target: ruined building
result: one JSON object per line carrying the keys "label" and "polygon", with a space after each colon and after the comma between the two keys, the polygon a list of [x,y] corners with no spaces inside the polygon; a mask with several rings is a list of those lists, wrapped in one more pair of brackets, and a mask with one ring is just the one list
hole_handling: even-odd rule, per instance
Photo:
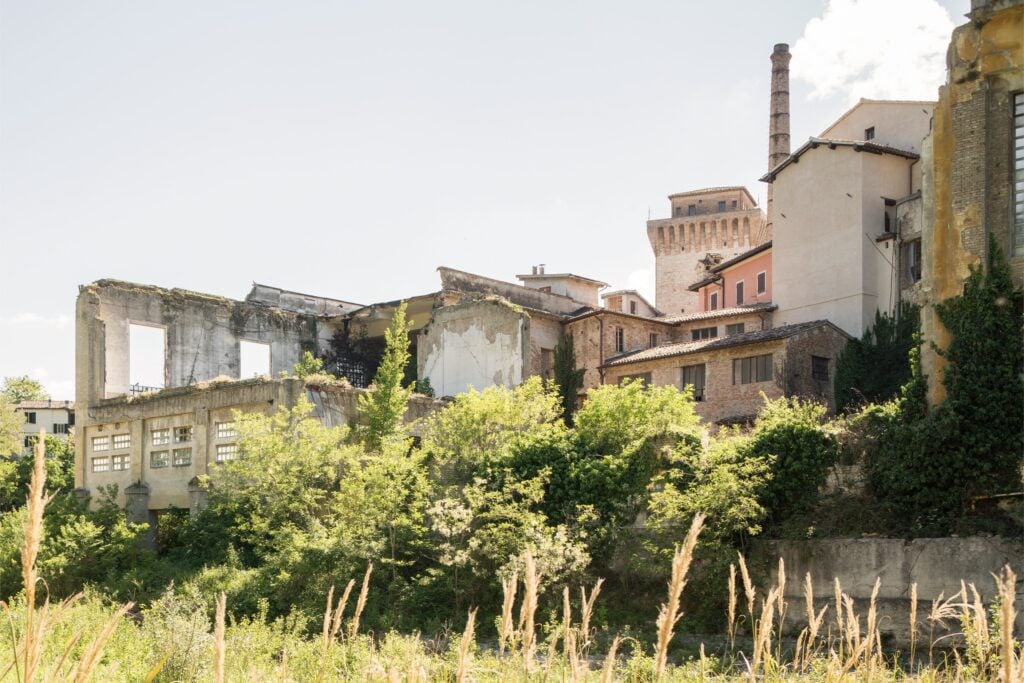
{"label": "ruined building", "polygon": [[946,395],[941,380],[944,361],[931,344],[944,348],[949,340],[931,305],[961,293],[970,268],[987,262],[990,235],[1008,257],[1016,287],[1024,286],[1024,0],[972,0],[969,22],[955,29],[947,55],[947,82],[940,90],[933,128],[923,153],[924,179],[921,195],[902,210],[912,234],[919,236],[920,246],[911,257],[920,257],[919,282],[911,292],[917,302],[925,305],[922,311],[922,370],[929,379],[929,401],[938,404]]}

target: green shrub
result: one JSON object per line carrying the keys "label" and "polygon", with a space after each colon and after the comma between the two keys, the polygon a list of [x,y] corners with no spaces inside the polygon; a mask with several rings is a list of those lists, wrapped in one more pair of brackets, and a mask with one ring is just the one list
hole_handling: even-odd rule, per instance
{"label": "green shrub", "polygon": [[861,339],[850,339],[837,362],[834,385],[837,411],[841,412],[866,403],[887,401],[898,396],[901,388],[910,378],[909,352],[915,344],[915,335],[919,329],[920,317],[919,308],[907,302],[903,302],[895,316],[876,311],[875,322],[864,334]]}
{"label": "green shrub", "polygon": [[839,451],[838,442],[825,420],[827,409],[824,405],[795,398],[781,398],[767,402],[758,413],[750,439],[740,450],[748,457],[756,457],[771,461],[771,477],[762,490],[761,501],[775,521],[804,510],[817,499],[820,487],[824,484],[829,468],[837,462]]}

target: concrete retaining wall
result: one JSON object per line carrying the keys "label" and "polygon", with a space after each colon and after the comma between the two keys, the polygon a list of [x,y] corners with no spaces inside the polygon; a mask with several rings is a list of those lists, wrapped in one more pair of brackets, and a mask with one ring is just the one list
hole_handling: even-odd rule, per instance
{"label": "concrete retaining wall", "polygon": [[[762,586],[777,583],[778,557],[784,558],[786,576],[785,598],[789,602],[786,623],[794,632],[806,625],[804,602],[804,576],[810,572],[817,609],[826,603],[833,604],[834,579],[838,578],[844,591],[855,599],[863,628],[867,607],[876,578],[881,580],[878,602],[881,634],[895,644],[909,642],[910,585],[917,582],[919,643],[927,639],[929,626],[927,618],[932,601],[943,595],[948,598],[960,590],[961,580],[974,585],[988,604],[996,594],[993,575],[1009,564],[1018,577],[1015,632],[1019,638],[1024,632],[1024,541],[981,537],[903,540],[883,538],[834,539],[799,541],[760,541],[754,545],[755,566],[763,567],[764,575],[755,578]],[[834,607],[830,607],[825,622],[834,624]],[[952,622],[952,631],[958,631],[958,624]]]}

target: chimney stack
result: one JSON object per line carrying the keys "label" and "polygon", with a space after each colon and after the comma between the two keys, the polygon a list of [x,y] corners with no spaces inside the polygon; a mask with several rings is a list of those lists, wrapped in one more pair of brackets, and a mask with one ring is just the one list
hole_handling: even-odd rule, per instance
{"label": "chimney stack", "polygon": [[[768,170],[770,171],[785,160],[790,154],[789,80],[789,64],[791,57],[788,44],[780,43],[775,45],[771,57],[772,62],[769,134],[769,159]],[[773,184],[769,181],[767,191],[767,219],[764,236],[759,236],[759,242],[772,238],[774,218],[773,211]]]}
{"label": "chimney stack", "polygon": [[771,58],[772,63],[769,138],[769,172],[788,157],[790,153],[789,85],[789,64],[791,57],[788,44],[782,43],[775,45]]}

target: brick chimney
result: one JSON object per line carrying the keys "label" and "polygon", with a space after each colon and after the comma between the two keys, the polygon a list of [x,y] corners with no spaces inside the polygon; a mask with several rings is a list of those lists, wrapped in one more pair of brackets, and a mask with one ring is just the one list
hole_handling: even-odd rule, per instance
{"label": "brick chimney", "polygon": [[788,157],[790,153],[789,81],[789,65],[791,58],[788,45],[784,43],[775,44],[772,57],[769,140],[769,172]]}
{"label": "brick chimney", "polygon": [[[775,45],[770,58],[772,59],[769,134],[769,158],[768,171],[772,170],[790,155],[789,78],[789,64],[791,57],[788,44],[780,43]],[[773,211],[773,185],[769,181],[767,191],[767,219],[764,239],[770,239],[773,231],[774,216]]]}

